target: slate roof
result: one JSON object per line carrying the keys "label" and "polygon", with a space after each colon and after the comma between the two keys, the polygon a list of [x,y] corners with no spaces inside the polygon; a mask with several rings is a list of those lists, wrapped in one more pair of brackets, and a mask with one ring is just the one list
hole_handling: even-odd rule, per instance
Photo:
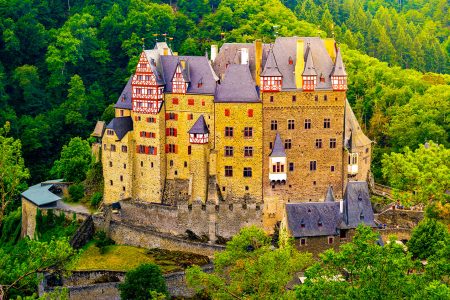
{"label": "slate roof", "polygon": [[190,82],[186,93],[199,94],[214,94],[216,87],[216,79],[208,60],[205,56],[160,56],[163,76],[166,84],[165,91],[170,93],[172,90],[172,80],[174,73],[175,75],[176,68],[180,60],[185,60],[189,70],[187,75]]}
{"label": "slate roof", "polygon": [[326,196],[324,201],[327,202],[335,202],[335,199],[333,190],[332,186],[328,186],[330,187],[328,188]]}
{"label": "slate roof", "polygon": [[200,115],[199,117],[192,127],[189,131],[190,134],[202,134],[209,133],[209,131],[208,127],[206,123],[203,115]]}
{"label": "slate roof", "polygon": [[304,70],[302,74],[302,75],[309,76],[317,76],[317,74],[315,70],[314,64],[311,52],[310,46],[308,45],[307,47],[305,57],[306,55],[306,60]]}
{"label": "slate roof", "polygon": [[278,66],[274,55],[272,49],[271,49],[268,54],[268,56],[262,72],[261,72],[260,76],[282,76],[278,68]]}
{"label": "slate roof", "polygon": [[306,202],[304,203],[287,203],[286,205],[287,225],[293,237],[306,237],[317,236],[338,235],[338,228],[341,221],[338,202]]}
{"label": "slate roof", "polygon": [[132,84],[131,86],[132,80],[132,76],[131,76],[119,97],[114,107],[117,108],[127,109],[131,110],[132,108]]}
{"label": "slate roof", "polygon": [[373,209],[370,201],[370,197],[369,190],[367,182],[363,181],[349,181],[347,185],[344,196],[344,200],[343,223],[340,228],[355,228],[361,223],[371,226],[375,226]]}
{"label": "slate roof", "polygon": [[353,147],[369,146],[372,142],[364,133],[361,128],[357,119],[347,99],[346,101],[345,110],[345,147],[351,151]]}
{"label": "slate roof", "polygon": [[22,196],[39,207],[48,205],[63,199],[49,190],[54,186],[54,183],[62,182],[62,179],[56,179],[58,180],[53,180],[40,183],[32,186],[22,193],[21,194]]}
{"label": "slate roof", "polygon": [[260,102],[259,96],[256,87],[256,85],[250,73],[249,67],[247,64],[243,65],[239,64],[233,64],[228,66],[224,78],[221,82],[217,87],[215,95],[215,102],[246,102]]}
{"label": "slate roof", "polygon": [[106,126],[108,127],[105,128],[114,130],[120,141],[128,132],[133,130],[133,123],[132,118],[128,116],[129,117],[117,117],[111,120],[111,122]]}
{"label": "slate roof", "polygon": [[277,132],[273,146],[272,151],[269,156],[272,157],[286,157],[286,154],[284,146],[281,140],[280,134],[278,133]]}
{"label": "slate roof", "polygon": [[343,61],[340,48],[339,50],[338,48],[335,62],[335,66],[333,68],[331,75],[340,76],[347,76],[347,75]]}

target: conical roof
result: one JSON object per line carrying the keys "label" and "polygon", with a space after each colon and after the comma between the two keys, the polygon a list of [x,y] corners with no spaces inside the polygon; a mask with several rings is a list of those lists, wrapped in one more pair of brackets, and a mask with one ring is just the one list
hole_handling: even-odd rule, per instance
{"label": "conical roof", "polygon": [[277,133],[275,139],[271,154],[270,153],[270,157],[286,157],[286,152],[279,133]]}
{"label": "conical roof", "polygon": [[335,202],[335,199],[332,186],[329,186],[327,192],[325,199],[325,202]]}
{"label": "conical roof", "polygon": [[304,70],[302,75],[305,76],[317,76],[316,70],[315,69],[311,51],[310,47],[308,44],[306,51],[306,61]]}
{"label": "conical roof", "polygon": [[347,76],[347,75],[343,61],[340,49],[338,49],[337,52],[335,64],[332,71],[331,75],[334,76]]}
{"label": "conical roof", "polygon": [[261,72],[260,76],[276,76],[281,77],[282,75],[278,68],[278,66],[272,49],[270,49],[268,55],[264,68],[263,72]]}
{"label": "conical roof", "polygon": [[209,130],[204,118],[203,115],[200,115],[199,117],[192,127],[189,131],[190,134],[204,134],[209,133]]}

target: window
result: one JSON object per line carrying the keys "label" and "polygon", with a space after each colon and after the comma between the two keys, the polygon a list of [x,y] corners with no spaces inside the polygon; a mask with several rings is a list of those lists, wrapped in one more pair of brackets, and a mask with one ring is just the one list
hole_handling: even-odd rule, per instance
{"label": "window", "polygon": [[126,189],[125,186],[122,186],[122,189],[125,193]]}
{"label": "window", "polygon": [[277,126],[277,121],[276,120],[272,120],[271,123],[271,130],[277,130],[278,129]]}
{"label": "window", "polygon": [[111,151],[111,152],[115,152],[116,150],[116,146],[113,144],[111,144],[111,149],[110,147]]}
{"label": "window", "polygon": [[234,150],[232,146],[225,146],[225,155],[226,157],[230,157],[233,156]]}
{"label": "window", "polygon": [[135,121],[141,121],[141,116],[135,116]]}
{"label": "window", "polygon": [[109,167],[112,167],[113,165],[112,161],[109,162]]}
{"label": "window", "polygon": [[272,96],[270,96],[270,102],[274,102],[274,97]]}
{"label": "window", "polygon": [[253,157],[253,147],[249,146],[245,146],[244,149],[244,157]]}
{"label": "window", "polygon": [[120,175],[120,180],[122,183],[123,179],[123,175]]}
{"label": "window", "polygon": [[322,139],[316,139],[315,143],[315,147],[318,149],[322,148]]}
{"label": "window", "polygon": [[333,244],[334,240],[334,238],[332,237],[328,237],[328,244]]}
{"label": "window", "polygon": [[280,162],[276,162],[278,163],[272,165],[272,169],[273,173],[284,173],[284,164],[281,164]]}
{"label": "window", "polygon": [[177,135],[177,129],[175,128],[166,128],[166,134],[167,136],[171,136],[176,137]]}
{"label": "window", "polygon": [[120,116],[123,117],[124,115],[124,110],[120,110]]}
{"label": "window", "polygon": [[318,95],[315,95],[315,101],[318,101]]}
{"label": "window", "polygon": [[330,141],[330,148],[336,148],[336,138],[331,138]]}
{"label": "window", "polygon": [[173,160],[170,160],[169,163],[170,167],[173,167],[174,163]]}
{"label": "window", "polygon": [[288,120],[288,130],[292,130],[295,129],[295,121],[293,120]]}
{"label": "window", "polygon": [[292,102],[296,102],[296,95],[293,95],[292,98]]}
{"label": "window", "polygon": [[173,98],[172,100],[172,104],[177,105],[179,104],[179,102],[178,98]]}
{"label": "window", "polygon": [[348,164],[353,165],[359,164],[358,163],[358,154],[356,153],[349,153],[349,159]]}
{"label": "window", "polygon": [[225,166],[225,176],[228,177],[232,177],[233,175],[233,170],[232,166]]}
{"label": "window", "polygon": [[248,109],[247,114],[248,117],[253,117],[253,109]]}
{"label": "window", "polygon": [[178,114],[174,113],[167,113],[166,116],[166,120],[178,120]]}
{"label": "window", "polygon": [[325,118],[324,121],[324,128],[330,128],[330,122],[331,124],[330,119],[331,118]]}
{"label": "window", "polygon": [[227,116],[230,116],[230,109],[225,109],[224,113],[226,117]]}
{"label": "window", "polygon": [[306,245],[306,238],[302,238],[300,239],[300,243],[303,247],[304,246]]}
{"label": "window", "polygon": [[166,153],[177,153],[177,145],[173,144],[166,144],[165,147],[166,147],[165,151],[166,149]]}
{"label": "window", "polygon": [[289,164],[289,171],[292,171],[290,172],[294,171],[294,164],[295,163],[291,162]]}
{"label": "window", "polygon": [[307,129],[311,129],[311,119],[305,119],[304,128]]}
{"label": "window", "polygon": [[126,164],[123,164],[124,169],[126,169]]}
{"label": "window", "polygon": [[334,172],[335,170],[335,166],[331,166],[330,169],[331,172]]}
{"label": "window", "polygon": [[192,105],[190,106],[194,105],[194,99],[188,99],[188,105]]}
{"label": "window", "polygon": [[369,152],[369,148],[366,148],[365,151],[365,153],[368,153]]}
{"label": "window", "polygon": [[110,185],[112,186],[113,185],[113,181],[111,179],[110,181]]}
{"label": "window", "polygon": [[233,137],[233,127],[225,127],[225,136],[228,137]]}
{"label": "window", "polygon": [[347,230],[340,230],[340,238],[345,239],[347,236]]}
{"label": "window", "polygon": [[252,168],[248,167],[244,167],[243,172],[243,177],[252,177]]}
{"label": "window", "polygon": [[245,127],[244,130],[244,137],[251,138],[249,137],[253,137],[253,128],[251,127]]}
{"label": "window", "polygon": [[269,148],[272,149],[273,147],[273,145],[271,141],[269,144]]}
{"label": "window", "polygon": [[186,169],[188,165],[187,161],[184,161],[184,166]]}
{"label": "window", "polygon": [[193,120],[193,115],[194,114],[191,113],[187,114],[187,120]]}
{"label": "window", "polygon": [[123,145],[122,145],[121,149],[122,147],[122,152],[127,153],[127,146]]}
{"label": "window", "polygon": [[202,106],[205,106],[205,100],[202,100]]}
{"label": "window", "polygon": [[149,117],[145,120],[149,123],[156,123],[156,118],[152,117]]}
{"label": "window", "polygon": [[103,146],[105,147],[103,147],[105,151],[107,149],[107,145],[105,144]]}
{"label": "window", "polygon": [[188,155],[191,155],[192,147],[190,146],[188,146]]}
{"label": "window", "polygon": [[141,167],[143,167],[143,161],[140,162]]}
{"label": "window", "polygon": [[324,101],[327,101],[327,95],[324,95]]}
{"label": "window", "polygon": [[292,143],[291,139],[286,139],[285,142],[285,149],[291,149],[292,147]]}
{"label": "window", "polygon": [[317,162],[315,161],[310,161],[310,171],[315,171],[317,167]]}
{"label": "window", "polygon": [[114,131],[109,129],[107,131],[107,135],[114,135]]}

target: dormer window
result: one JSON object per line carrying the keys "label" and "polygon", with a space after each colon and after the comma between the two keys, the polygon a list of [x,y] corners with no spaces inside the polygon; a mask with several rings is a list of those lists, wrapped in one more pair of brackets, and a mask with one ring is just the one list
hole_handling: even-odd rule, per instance
{"label": "dormer window", "polygon": [[358,200],[361,201],[363,200],[363,198],[361,194],[358,194]]}
{"label": "dormer window", "polygon": [[302,77],[303,79],[303,90],[306,91],[314,91],[316,84],[317,76],[315,75],[306,75]]}
{"label": "dormer window", "polygon": [[301,228],[305,228],[305,223],[303,219],[302,218],[300,226]]}
{"label": "dormer window", "polygon": [[364,215],[362,211],[361,210],[360,216],[360,220],[363,221],[364,221]]}
{"label": "dormer window", "polygon": [[323,225],[323,223],[320,219],[318,222],[318,227],[322,227]]}
{"label": "dormer window", "polygon": [[294,64],[293,63],[293,60],[291,56],[289,56],[288,63],[290,65]]}

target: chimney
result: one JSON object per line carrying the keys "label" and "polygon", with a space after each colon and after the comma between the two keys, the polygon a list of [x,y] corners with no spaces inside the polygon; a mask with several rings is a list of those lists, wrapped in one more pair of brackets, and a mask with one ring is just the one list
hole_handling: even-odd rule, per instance
{"label": "chimney", "polygon": [[213,63],[214,62],[218,54],[218,46],[213,44],[212,46],[211,44],[211,55],[210,59]]}
{"label": "chimney", "polygon": [[260,78],[262,59],[262,44],[261,40],[257,39],[259,40],[255,40],[255,81],[257,86],[260,86]]}
{"label": "chimney", "polygon": [[241,48],[241,64],[249,64],[249,55],[248,48]]}
{"label": "chimney", "polygon": [[163,55],[166,56],[168,55],[169,51],[169,49],[165,47],[164,49],[163,47]]}
{"label": "chimney", "polygon": [[342,199],[340,202],[340,213],[342,214],[344,211],[344,202]]}
{"label": "chimney", "polygon": [[336,55],[336,44],[334,39],[332,38],[326,38],[324,39],[325,47],[326,49],[333,62],[334,63],[335,63]]}
{"label": "chimney", "polygon": [[302,87],[302,72],[303,74],[305,64],[304,59],[304,41],[300,39],[297,40],[296,50],[296,54],[295,75],[295,80],[297,89],[301,89]]}

